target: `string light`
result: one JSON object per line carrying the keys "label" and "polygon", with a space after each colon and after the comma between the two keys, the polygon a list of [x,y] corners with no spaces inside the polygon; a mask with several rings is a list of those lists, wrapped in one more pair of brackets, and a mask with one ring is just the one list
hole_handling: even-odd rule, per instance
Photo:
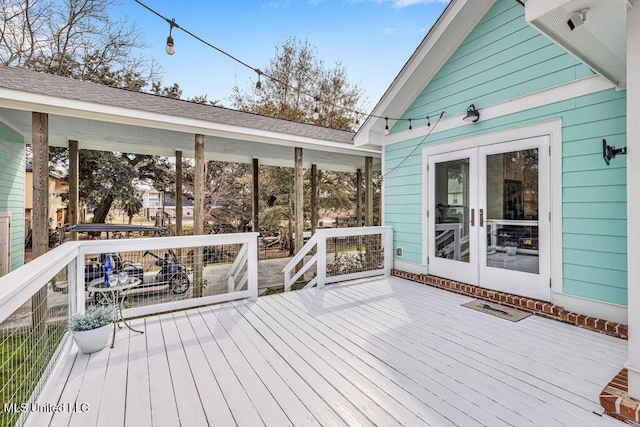
{"label": "string light", "polygon": [[[188,35],[245,67],[250,69],[258,73],[258,81],[254,88],[254,92],[258,97],[261,93],[262,87],[260,80],[260,76],[264,76],[269,79],[301,94],[309,97],[315,99],[315,105],[313,115],[315,121],[319,118],[319,112],[317,104],[319,101],[328,106],[333,107],[352,114],[356,115],[356,123],[359,123],[358,116],[371,117],[381,119],[385,119],[385,134],[388,134],[388,119],[399,121],[409,121],[409,130],[412,130],[412,120],[422,120],[427,119],[427,126],[431,126],[429,116],[409,118],[391,118],[363,112],[324,100],[317,97],[273,76],[265,73],[256,68],[252,67],[245,62],[225,51],[210,43],[188,30],[175,23],[175,19],[169,19],[145,4],[139,0],[133,0],[138,4],[165,21],[170,24],[170,32],[167,38],[166,52],[170,55],[175,54],[174,42],[172,36],[172,29],[175,27],[181,30]],[[446,112],[442,111],[439,118]]]}
{"label": "string light", "polygon": [[427,116],[427,126],[430,127],[431,125],[429,116]]}
{"label": "string light", "polygon": [[385,135],[388,135],[389,134],[388,117],[385,117]]}
{"label": "string light", "polygon": [[319,110],[317,106],[317,98],[316,101],[316,105],[314,107],[313,114],[313,118],[314,120],[318,120],[319,118]]}
{"label": "string light", "polygon": [[175,19],[172,19],[170,22],[167,18],[167,22],[168,22],[170,26],[170,30],[169,35],[167,38],[166,45],[166,53],[172,56],[175,52],[174,43],[173,37],[172,39],[172,28],[178,25],[175,23]]}
{"label": "string light", "polygon": [[258,80],[257,81],[254,89],[254,93],[256,96],[260,96],[262,92],[262,85],[260,79],[260,77],[262,73],[259,69],[256,69],[256,72],[258,76]]}

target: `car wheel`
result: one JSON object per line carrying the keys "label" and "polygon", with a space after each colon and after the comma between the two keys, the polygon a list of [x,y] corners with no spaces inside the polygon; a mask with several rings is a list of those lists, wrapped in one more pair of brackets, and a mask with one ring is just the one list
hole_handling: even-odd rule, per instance
{"label": "car wheel", "polygon": [[170,282],[170,287],[175,294],[180,294],[184,293],[189,289],[190,285],[190,281],[186,273],[182,272],[175,274],[172,278]]}

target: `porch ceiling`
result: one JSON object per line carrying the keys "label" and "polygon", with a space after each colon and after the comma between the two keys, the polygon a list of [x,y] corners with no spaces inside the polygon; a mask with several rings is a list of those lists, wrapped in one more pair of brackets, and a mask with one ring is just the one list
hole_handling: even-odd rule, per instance
{"label": "porch ceiling", "polygon": [[351,132],[294,122],[215,106],[205,105],[109,87],[102,85],[8,67],[0,67],[0,120],[24,136],[27,143],[31,141],[31,111],[47,113],[49,117],[49,146],[67,146],[69,140],[77,140],[81,149],[133,152],[143,154],[174,155],[176,150],[182,150],[184,156],[194,156],[194,134],[205,134],[205,159],[248,163],[254,158],[258,158],[261,164],[280,166],[293,166],[293,147],[303,148],[305,166],[315,163],[319,169],[352,172],[364,166],[364,157],[374,157],[374,165],[380,165],[380,150],[354,147]]}
{"label": "porch ceiling", "polygon": [[[140,154],[150,154],[168,156],[174,156],[176,150],[181,150],[184,157],[194,157],[194,133],[82,118],[49,114],[49,145],[57,147],[68,147],[68,140],[78,140],[80,149],[130,152]],[[293,167],[293,147],[303,145],[304,167],[309,167],[313,163],[323,170],[351,172],[364,167],[364,157],[362,153],[350,154],[343,149],[331,146],[310,148],[314,145],[294,141],[262,142],[268,138],[241,139],[228,136],[210,135],[214,132],[202,132],[206,135],[205,142],[205,159],[212,160],[248,163],[257,157],[263,165]],[[0,107],[0,120],[24,136],[27,143],[31,141],[31,112]],[[373,151],[374,163],[379,167],[380,163],[379,154]]]}

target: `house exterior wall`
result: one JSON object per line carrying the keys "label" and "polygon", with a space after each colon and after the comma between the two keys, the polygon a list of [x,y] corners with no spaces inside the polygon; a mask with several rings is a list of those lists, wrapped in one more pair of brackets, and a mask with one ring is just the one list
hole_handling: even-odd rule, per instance
{"label": "house exterior wall", "polygon": [[[552,181],[552,186],[562,189],[562,293],[614,304],[627,305],[626,212],[626,160],[624,156],[617,157],[607,168],[602,159],[602,138],[615,147],[626,146],[626,92],[609,89],[486,120],[471,125],[460,120],[460,126],[430,135],[423,144],[437,144],[560,118],[562,122],[562,150],[561,183]],[[527,25],[524,19],[524,8],[513,1],[498,0],[452,56],[404,114],[405,118],[431,115],[431,124],[440,111],[446,111],[448,117],[463,113],[472,102],[480,109],[549,88],[573,82],[593,75],[589,69]],[[423,260],[422,235],[423,212],[422,175],[427,172],[421,158],[421,150],[418,150],[385,178],[385,224],[394,226],[394,247],[404,247],[401,261],[421,265]],[[392,171],[422,140],[421,136],[385,146],[385,172]],[[393,134],[408,128],[408,122],[398,122],[392,129]],[[412,122],[414,129],[427,123]]]}
{"label": "house exterior wall", "polygon": [[23,265],[24,243],[24,194],[25,146],[23,136],[19,134],[0,122],[0,211],[10,211],[12,215],[11,222],[11,270]]}

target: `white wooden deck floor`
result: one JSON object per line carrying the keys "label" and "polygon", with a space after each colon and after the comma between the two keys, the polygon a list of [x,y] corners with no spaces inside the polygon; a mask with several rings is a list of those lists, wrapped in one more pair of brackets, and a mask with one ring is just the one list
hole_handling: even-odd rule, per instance
{"label": "white wooden deck floor", "polygon": [[88,412],[41,414],[31,425],[72,426],[227,426],[339,425],[528,426],[623,426],[618,420],[597,415],[599,393],[624,364],[627,342],[535,316],[513,323],[459,306],[471,299],[393,277],[373,281],[329,287],[325,291],[307,290],[260,298],[257,302],[239,302],[138,320],[133,325],[146,330],[144,335],[130,333],[126,328],[119,331],[115,348],[86,356],[72,349],[64,372],[49,403],[88,403]]}

